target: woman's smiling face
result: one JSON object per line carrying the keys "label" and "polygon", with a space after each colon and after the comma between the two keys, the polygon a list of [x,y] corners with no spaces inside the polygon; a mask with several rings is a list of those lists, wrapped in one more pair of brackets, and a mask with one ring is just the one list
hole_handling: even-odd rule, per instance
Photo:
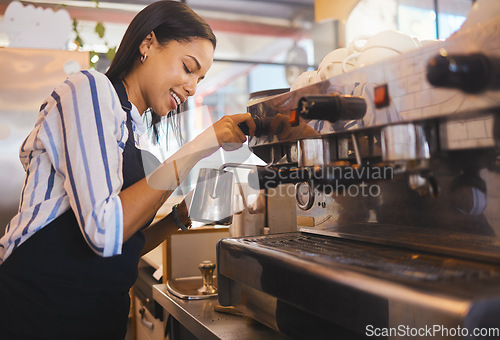
{"label": "woman's smiling face", "polygon": [[130,99],[138,108],[142,112],[149,108],[161,116],[167,115],[170,111],[174,110],[196,92],[198,82],[203,79],[211,66],[213,61],[214,49],[212,44],[209,40],[201,38],[193,38],[188,41],[170,41],[160,46],[153,33],[148,47],[143,43],[140,48],[141,54],[147,56],[143,63],[137,67],[138,75],[136,79],[139,83],[139,90],[131,97],[137,97],[135,103],[133,98]]}

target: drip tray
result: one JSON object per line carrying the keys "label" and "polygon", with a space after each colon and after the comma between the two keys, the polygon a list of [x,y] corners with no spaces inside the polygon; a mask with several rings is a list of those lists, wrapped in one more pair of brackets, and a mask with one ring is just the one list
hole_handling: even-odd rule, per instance
{"label": "drip tray", "polygon": [[293,233],[250,237],[237,239],[234,241],[255,248],[261,247],[273,250],[281,254],[286,254],[309,261],[324,265],[328,268],[335,264],[342,264],[357,268],[366,270],[378,275],[384,274],[397,278],[402,278],[421,281],[466,280],[475,280],[491,278],[500,276],[500,267],[487,264],[474,262],[463,259],[458,259],[427,253],[398,248],[375,245],[369,243],[311,234]]}
{"label": "drip tray", "polygon": [[[211,294],[200,294],[197,290],[203,286],[203,280],[201,276],[194,276],[192,277],[176,278],[167,281],[167,290],[172,294],[182,299],[191,300],[195,300],[206,299],[214,297],[218,295],[217,293]],[[217,288],[217,277],[213,275],[213,286]]]}

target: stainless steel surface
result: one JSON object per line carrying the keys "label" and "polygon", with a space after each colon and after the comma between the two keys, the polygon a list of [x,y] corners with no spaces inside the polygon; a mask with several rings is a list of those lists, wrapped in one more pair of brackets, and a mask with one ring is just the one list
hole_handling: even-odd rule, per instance
{"label": "stainless steel surface", "polygon": [[263,325],[256,322],[248,317],[217,312],[214,310],[218,303],[216,299],[189,301],[177,298],[168,292],[165,284],[153,286],[153,298],[170,314],[199,339],[207,340],[214,339],[234,340],[277,339],[287,339],[289,338]]}
{"label": "stainless steel surface", "polygon": [[298,166],[304,166],[327,165],[334,160],[336,160],[336,155],[332,155],[331,152],[336,149],[336,146],[331,144],[335,143],[335,140],[319,139],[303,139],[298,141],[297,147],[298,153]]}
{"label": "stainless steel surface", "polygon": [[252,188],[246,183],[237,183],[234,195],[233,208],[233,219],[229,231],[231,237],[253,235],[260,235],[264,234],[264,227],[267,211],[267,205],[266,198],[264,194],[264,190],[256,190]]}
{"label": "stainless steel surface", "polygon": [[282,89],[276,89],[260,91],[251,93],[249,96],[249,101],[247,104],[248,106],[253,105],[259,102],[261,102],[270,98],[270,97],[289,92],[290,88],[284,88]]}
{"label": "stainless steel surface", "polygon": [[[194,276],[190,277],[176,278],[168,280],[166,286],[168,291],[175,296],[182,299],[189,300],[197,300],[213,298],[217,297],[217,291],[206,294],[199,289],[204,288],[204,281],[202,276]],[[216,288],[217,284],[217,278],[213,276],[212,281],[212,287]]]}
{"label": "stainless steel surface", "polygon": [[416,160],[429,159],[431,155],[427,137],[423,126],[409,123],[411,124],[400,124],[383,127],[381,131],[382,145],[382,157],[384,161]]}
{"label": "stainless steel surface", "polygon": [[[223,305],[229,297],[232,304],[240,308],[240,304],[255,310],[256,304],[247,302],[248,292],[255,290],[263,292],[259,310],[276,305],[271,319],[264,314],[255,313],[254,317],[271,326],[275,322],[280,330],[292,334],[294,329],[284,323],[285,316],[280,314],[280,305],[299,306],[324,329],[334,330],[336,324],[340,333],[344,327],[355,331],[353,335],[362,334],[366,326],[387,327],[401,324],[413,327],[425,325],[442,325],[449,328],[459,325],[469,327],[479,326],[481,319],[476,318],[479,313],[482,318],[498,310],[500,274],[500,266],[437,255],[420,251],[391,247],[381,247],[373,244],[337,238],[318,236],[299,233],[285,234],[222,240],[219,262],[227,264],[219,270],[221,287],[229,284],[228,294],[220,298]],[[222,277],[239,277],[242,283],[231,280],[223,282]],[[323,339],[329,335],[323,333]],[[254,273],[253,277],[247,273]]]}

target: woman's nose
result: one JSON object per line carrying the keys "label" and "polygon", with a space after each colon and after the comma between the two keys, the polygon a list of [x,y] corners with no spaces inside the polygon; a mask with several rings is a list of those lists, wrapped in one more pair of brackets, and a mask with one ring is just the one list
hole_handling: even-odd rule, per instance
{"label": "woman's nose", "polygon": [[184,88],[188,95],[189,96],[193,96],[195,93],[197,89],[197,82],[195,81],[191,81],[187,83]]}

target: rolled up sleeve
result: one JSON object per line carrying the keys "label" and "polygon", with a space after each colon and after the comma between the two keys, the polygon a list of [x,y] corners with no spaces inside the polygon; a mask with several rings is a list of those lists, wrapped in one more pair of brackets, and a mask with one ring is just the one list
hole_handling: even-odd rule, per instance
{"label": "rolled up sleeve", "polygon": [[53,146],[47,149],[60,177],[62,176],[69,203],[74,212],[83,236],[91,249],[100,256],[111,256],[121,254],[123,239],[123,217],[121,201],[118,195],[123,184],[122,169],[122,154],[127,132],[125,125],[126,116],[120,105],[117,95],[108,79],[102,73],[83,71],[72,76],[52,94],[52,109],[46,119],[58,120],[59,131],[52,131],[50,137],[47,132],[41,139]]}

